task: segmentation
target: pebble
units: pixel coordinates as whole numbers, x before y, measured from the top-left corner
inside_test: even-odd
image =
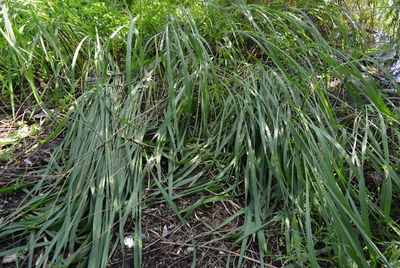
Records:
[[[17,253],[12,253],[14,254],[7,255],[3,257],[2,264],[8,264],[13,263],[17,261]]]

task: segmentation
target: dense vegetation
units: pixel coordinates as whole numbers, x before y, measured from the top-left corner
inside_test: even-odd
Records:
[[[381,31],[392,41],[398,36],[398,7],[376,8],[383,1],[253,1],[249,3],[229,1],[80,1],[76,0],[20,1],[4,2],[1,15],[0,64],[1,99],[4,112],[15,113],[17,107],[27,104],[48,114],[50,120],[57,122],[57,128],[44,142],[62,134],[64,142],[54,153],[50,164],[28,194],[24,203],[0,221],[0,238],[16,235],[27,236],[26,244],[0,253],[0,257],[15,252],[25,252],[31,265],[41,266],[47,261],[55,267],[77,264],[81,267],[105,267],[112,253],[123,244],[126,227],[133,225],[135,242],[134,257],[135,267],[141,267],[142,234],[141,210],[164,201],[182,222],[199,206],[233,198],[243,200],[244,207],[220,226],[242,216],[242,224],[224,237],[234,237],[244,257],[248,243],[256,242],[260,264],[264,266],[265,257],[279,258],[279,264],[318,267],[397,267],[400,261],[400,173],[399,85],[375,55],[392,49],[389,41],[378,47],[371,44],[366,30]],[[275,256],[268,246],[267,229],[278,225],[285,256]],[[186,207],[177,206],[176,200],[202,192],[203,199]],[[389,88],[382,89],[376,74],[386,77]],[[34,259],[35,249],[43,249],[42,258]],[[243,258],[227,266],[240,267]]]

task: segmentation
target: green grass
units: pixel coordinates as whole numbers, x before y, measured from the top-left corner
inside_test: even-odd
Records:
[[[9,58],[0,68],[2,77],[7,77],[1,92],[16,106],[16,92],[32,96],[44,110],[48,100],[53,98],[65,105],[70,103],[69,117],[60,124],[65,127],[64,143],[55,152],[42,180],[34,186],[24,205],[12,212],[0,225],[0,237],[24,234],[29,236],[28,248],[15,248],[0,255],[28,251],[28,262],[33,266],[35,248],[43,249],[43,256],[36,265],[41,266],[47,257],[53,266],[105,267],[113,251],[123,244],[126,225],[133,222],[135,267],[141,267],[142,234],[141,211],[156,202],[166,202],[182,222],[202,201],[188,208],[178,207],[176,200],[202,191],[210,202],[232,197],[244,198],[246,206],[236,216],[244,215],[244,224],[236,229],[242,257],[234,265],[240,268],[248,243],[255,240],[259,247],[259,260],[264,266],[265,256],[274,255],[268,248],[265,230],[279,222],[286,255],[279,260],[284,264],[315,267],[324,266],[395,267],[399,261],[399,151],[399,107],[391,104],[394,100],[383,94],[370,74],[361,72],[361,62],[366,59],[362,46],[356,42],[355,27],[337,19],[342,12],[330,6],[285,11],[250,5],[231,5],[224,7],[212,4],[201,6],[204,16],[198,16],[196,12],[184,9],[150,31],[137,17],[107,36],[76,31],[61,23],[43,18],[21,5],[3,9],[2,33],[7,41],[2,43],[1,52]],[[330,39],[317,27],[319,18],[330,18],[331,28],[336,30],[335,39]],[[340,79],[347,98],[341,98],[328,86],[334,78]],[[22,21],[37,39],[31,42],[20,31],[18,16],[30,17]],[[53,86],[50,92],[35,85],[42,79]],[[371,189],[372,176],[378,176],[382,182]],[[153,190],[150,195],[144,188],[150,186]],[[358,52],[350,56],[346,51],[351,50]]]

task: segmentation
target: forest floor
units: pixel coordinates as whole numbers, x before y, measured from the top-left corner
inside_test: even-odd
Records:
[[[25,193],[24,188],[29,189],[29,185],[36,182],[41,176],[35,172],[45,168],[50,160],[52,150],[58,146],[62,142],[62,138],[56,138],[49,142],[41,144],[40,141],[49,136],[54,128],[54,124],[47,122],[40,122],[43,118],[36,120],[25,120],[26,113],[20,113],[14,120],[12,115],[0,114],[0,186],[3,190],[0,193],[0,211],[4,212],[17,206],[23,198]],[[4,190],[9,189],[9,191]]]

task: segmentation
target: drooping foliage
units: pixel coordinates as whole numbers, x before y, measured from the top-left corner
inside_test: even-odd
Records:
[[[68,18],[60,24],[56,18],[65,18],[71,10],[59,17],[40,15],[40,5],[9,1],[3,8],[3,17],[1,52],[8,60],[1,64],[3,94],[15,100],[18,94],[31,92],[45,111],[49,98],[60,100],[70,107],[54,136],[65,127],[64,143],[57,150],[43,176],[22,205],[0,223],[0,238],[9,235],[29,235],[27,247],[11,249],[1,255],[28,250],[28,263],[40,266],[48,260],[54,266],[68,266],[74,263],[86,267],[105,267],[111,255],[123,242],[125,229],[133,223],[135,267],[141,267],[142,234],[141,213],[144,208],[158,202],[166,202],[182,222],[197,206],[235,196],[243,197],[246,204],[234,217],[243,217],[243,224],[234,230],[243,258],[248,243],[254,239],[259,247],[259,259],[263,267],[265,256],[271,255],[265,230],[279,222],[286,257],[280,257],[280,263],[304,266],[391,266],[399,262],[398,242],[400,234],[398,220],[400,135],[398,98],[386,94],[363,64],[367,59],[379,71],[381,66],[366,56],[355,25],[337,18],[346,17],[339,8],[328,5],[281,10],[267,6],[238,4],[222,5],[198,2],[198,6],[169,12],[171,7],[156,1],[151,9],[145,10],[142,2],[130,8],[129,23],[120,27],[127,17],[110,19],[116,23],[113,32],[89,24],[86,28]],[[211,193],[204,200],[188,208],[178,206],[175,200],[198,192]],[[35,248],[44,249],[41,259],[33,260]],[[44,9],[63,6],[42,3]],[[399,88],[392,77],[389,83],[394,89]],[[321,28],[321,22],[329,23],[326,29]],[[242,257],[234,265],[240,268]],[[331,85],[339,80],[337,89]]]

